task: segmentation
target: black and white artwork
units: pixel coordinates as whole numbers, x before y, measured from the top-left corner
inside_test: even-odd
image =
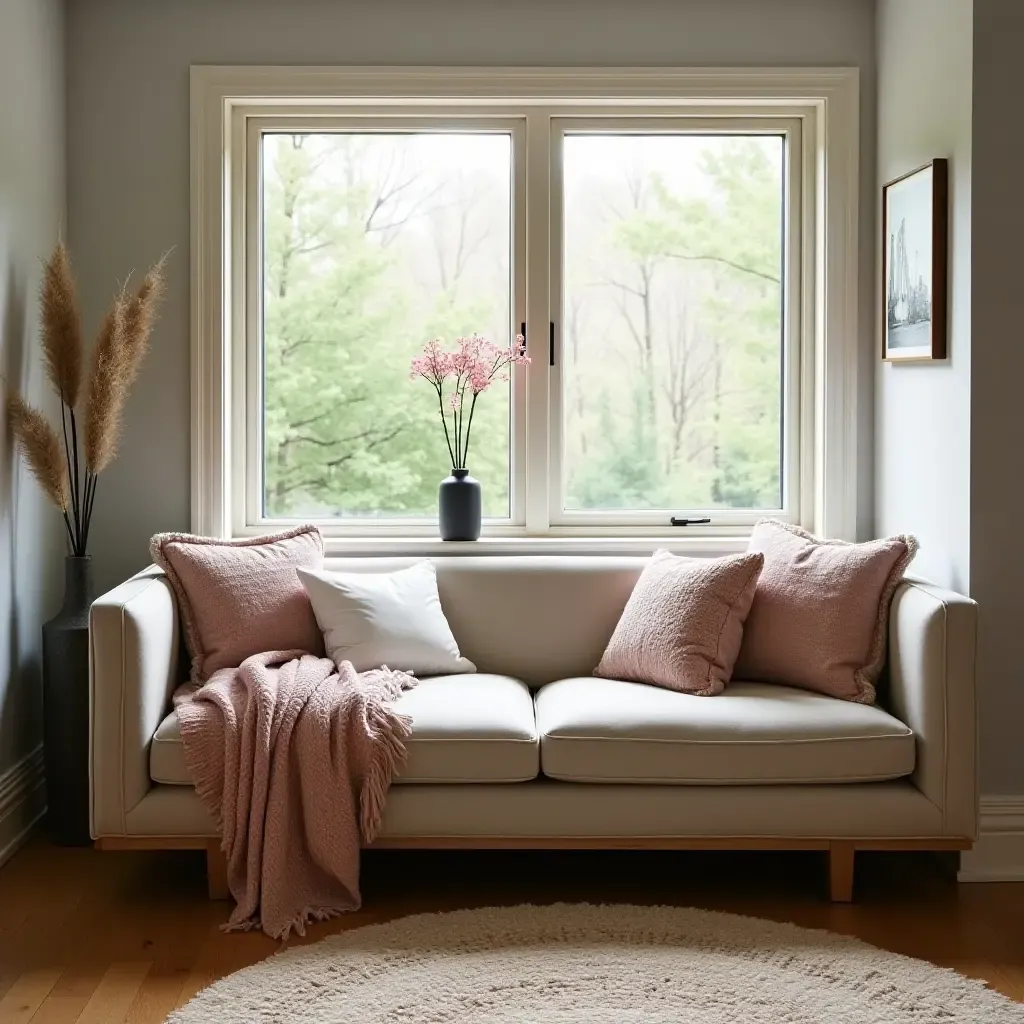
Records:
[[[886,185],[883,191],[883,286],[883,358],[890,360],[945,358],[946,312],[946,203],[947,199],[946,160],[937,160]]]

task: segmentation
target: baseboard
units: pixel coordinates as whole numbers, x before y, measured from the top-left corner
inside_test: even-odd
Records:
[[[46,805],[44,760],[41,745],[0,776],[0,865],[6,862],[27,839],[33,827],[45,813]]]
[[[980,807],[979,838],[972,850],[962,853],[958,879],[962,882],[1011,881],[1024,881],[1024,796],[992,796],[981,798]]]

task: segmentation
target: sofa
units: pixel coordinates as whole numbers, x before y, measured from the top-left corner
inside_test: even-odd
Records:
[[[888,662],[875,707],[787,687],[735,679],[720,696],[702,697],[591,676],[646,560],[639,558],[558,556],[437,557],[441,604],[464,655],[476,663],[478,673],[425,678],[397,704],[413,721],[406,766],[390,790],[377,848],[811,849],[828,853],[831,898],[851,900],[856,850],[964,850],[976,838],[975,605],[970,599],[918,580],[900,583],[889,614]],[[90,778],[92,835],[100,848],[206,849],[211,895],[225,895],[224,868],[215,823],[201,802],[186,770],[171,694],[188,676],[174,593],[160,570],[152,566],[104,595],[92,605],[90,627]],[[387,573],[414,560],[368,557],[325,560],[325,569]]]

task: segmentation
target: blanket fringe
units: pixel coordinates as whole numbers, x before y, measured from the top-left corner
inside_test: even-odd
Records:
[[[270,937],[283,943],[287,941],[293,932],[300,937],[306,937],[306,925],[318,923],[359,910],[362,904],[358,903],[350,908],[345,909],[328,907],[304,907],[289,921],[281,928],[274,932],[266,932]],[[243,921],[223,923],[218,928],[224,933],[264,930],[260,916],[256,915]]]
[[[368,705],[368,717],[375,734],[376,741],[373,759],[362,788],[360,804],[360,832],[364,843],[371,843],[378,834],[388,791],[395,775],[405,764],[408,755],[404,742],[412,733],[412,717],[396,713],[390,705],[374,701]],[[380,671],[387,674],[385,681],[389,700],[395,699],[404,690],[416,686],[415,678],[405,673],[397,672],[385,668]]]

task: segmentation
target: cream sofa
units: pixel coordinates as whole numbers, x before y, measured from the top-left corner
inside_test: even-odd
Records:
[[[820,849],[829,853],[832,898],[851,899],[854,852],[859,849],[968,849],[977,829],[974,655],[976,608],[969,599],[921,582],[904,582],[897,591],[889,620],[889,664],[880,707],[867,707],[785,687],[736,681],[720,697],[704,698],[590,676],[645,561],[639,558],[551,557],[445,557],[436,560],[441,601],[463,653],[478,665],[478,674],[425,679],[398,704],[414,720],[405,770],[390,792],[378,847],[723,848]],[[224,888],[215,824],[193,790],[185,765],[170,693],[188,676],[174,595],[159,568],[151,567],[95,601],[91,614],[91,831],[101,848],[206,848],[212,893]],[[327,559],[327,569],[391,572],[411,559]]]

